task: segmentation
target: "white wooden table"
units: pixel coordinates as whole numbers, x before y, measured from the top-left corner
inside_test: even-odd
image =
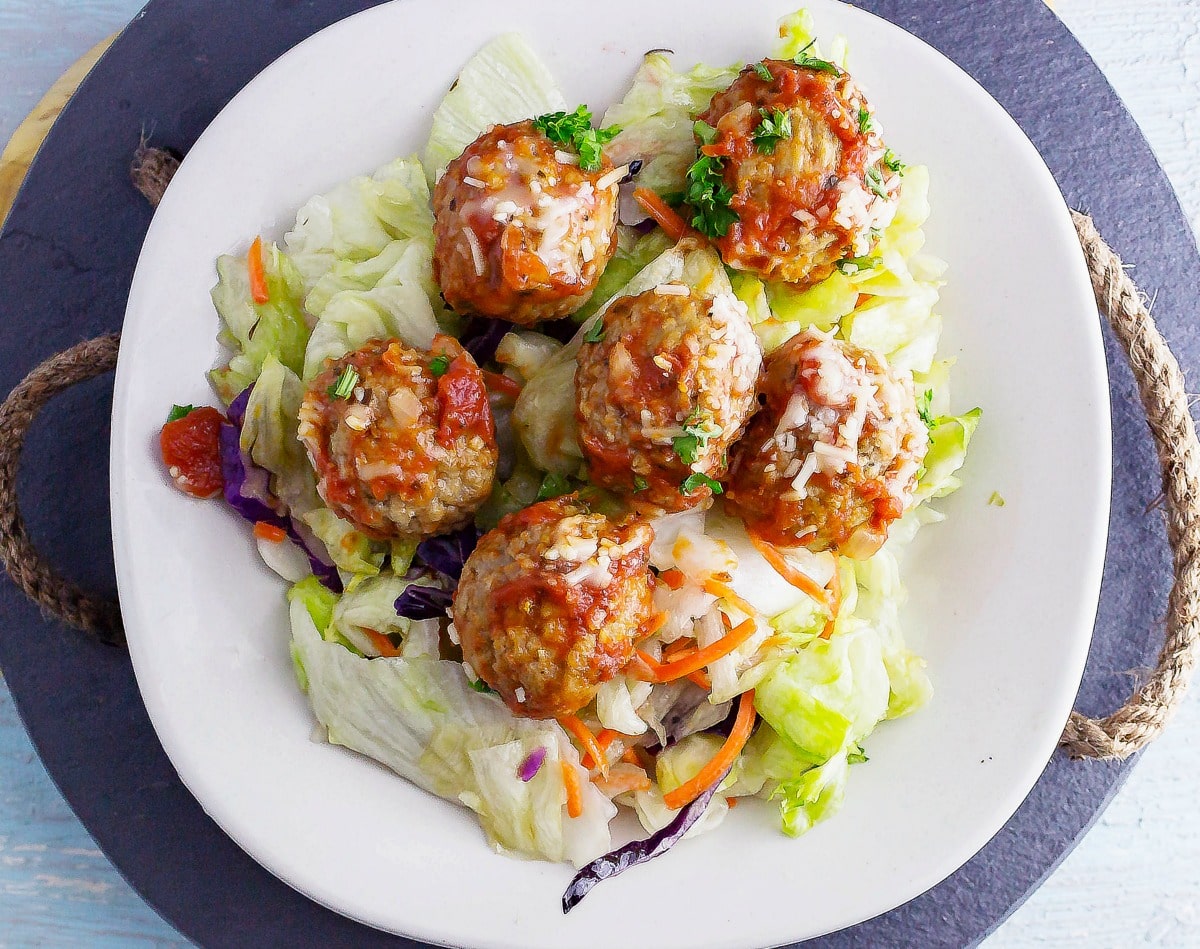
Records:
[[[1060,947],[1200,946],[1200,810],[1195,780],[1200,773],[1200,684],[1166,736],[1146,752],[1131,779],[1093,831],[1035,895],[987,942],[987,948]],[[19,721],[6,687],[0,682],[0,947],[68,947],[183,946],[188,944],[143,903],[111,866],[67,807],[40,764]],[[1200,229],[1200,115],[1200,0],[1056,0],[1058,12],[1100,64],[1145,131],[1179,193],[1194,228]],[[59,74],[93,44],[131,19],[143,0],[0,0],[0,142],[4,141]]]

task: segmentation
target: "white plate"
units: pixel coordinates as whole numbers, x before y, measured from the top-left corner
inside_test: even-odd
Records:
[[[781,835],[773,809],[758,804],[739,807],[717,831],[602,886],[566,918],[558,906],[571,869],[492,854],[470,813],[422,793],[365,758],[308,740],[314,720],[291,675],[282,584],[258,562],[246,526],[220,505],[191,502],[170,486],[156,455],[156,434],[171,403],[213,401],[202,375],[215,362],[217,320],[208,299],[216,255],[241,247],[257,232],[279,235],[308,196],[423,146],[433,109],[468,55],[501,31],[523,31],[560,79],[569,102],[588,101],[598,112],[622,94],[645,49],[671,46],[682,63],[752,60],[770,51],[787,0],[695,0],[681,18],[678,5],[616,0],[599,8],[521,0],[459,2],[450,16],[439,0],[407,0],[362,13],[315,35],[264,71],[224,109],[191,151],[153,220],[131,289],[117,376],[112,444],[113,529],[121,603],[138,682],[157,733],[184,782],[220,826],[266,868],[316,901],[371,925],[441,943],[526,949],[610,944],[630,926],[668,912],[653,938],[659,948],[779,944],[841,928],[898,906],[946,877],[983,846],[1017,808],[1050,757],[1077,688],[1089,644],[1103,559],[1111,460],[1106,371],[1092,296],[1066,209],[1051,175],[1019,128],[975,82],[930,47],[875,16],[826,0],[809,0],[823,38],[849,36],[852,63],[901,157],[929,165],[932,180],[929,249],[950,261],[943,353],[959,358],[953,384],[955,406],[985,408],[960,492],[943,504],[951,520],[924,532],[908,563],[908,635],[928,662],[937,693],[931,705],[910,719],[882,726],[869,742],[870,763],[855,768],[842,813],[798,841]],[[995,490],[1008,501],[1002,509],[986,503]]]

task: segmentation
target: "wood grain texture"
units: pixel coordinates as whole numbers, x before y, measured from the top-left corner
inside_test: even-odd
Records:
[[[987,943],[987,949],[1049,949],[1055,947],[1200,946],[1200,810],[1196,807],[1195,775],[1200,774],[1200,689],[1196,689],[1166,735],[1147,752],[1125,788],[1088,837],[1049,880]],[[130,890],[67,808],[35,756],[0,679],[0,948],[97,946],[102,947],[189,945]],[[1192,225],[1200,227],[1200,166],[1194,159],[1200,127],[1200,0],[1057,0],[1055,8],[1098,61],[1145,130],[1180,194]],[[5,141],[56,78],[82,53],[134,16],[141,0],[0,0],[0,141]]]

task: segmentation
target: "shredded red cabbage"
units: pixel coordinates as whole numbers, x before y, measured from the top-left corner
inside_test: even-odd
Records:
[[[547,748],[539,746],[528,755],[521,764],[518,769],[518,775],[521,780],[526,783],[533,779],[539,771],[543,764],[547,754]]]
[[[228,422],[222,424],[219,433],[219,443],[225,500],[241,516],[252,523],[262,521],[284,530],[292,541],[307,555],[313,573],[324,586],[340,594],[344,587],[336,567],[317,552],[318,544],[307,542],[290,516],[281,512],[284,507],[271,492],[269,486],[269,472],[249,460],[241,451],[240,438],[246,407],[252,387],[247,387],[231,404],[227,411]]]
[[[455,532],[430,538],[420,542],[415,550],[414,561],[424,565],[456,581],[460,578],[465,562],[477,544],[480,536],[478,529],[472,524]]]
[[[667,852],[700,819],[717,790],[729,772],[728,768],[712,785],[693,801],[684,807],[669,825],[646,839],[632,842],[614,850],[582,868],[573,879],[562,897],[562,907],[565,915],[598,884],[630,868],[649,861]]]
[[[504,335],[513,329],[512,324],[498,319],[475,316],[470,318],[460,340],[463,346],[471,355],[479,366],[494,360],[497,348]]]
[[[452,592],[437,587],[413,582],[409,585],[395,601],[394,608],[399,616],[411,619],[432,619],[445,617],[448,609],[452,603]]]

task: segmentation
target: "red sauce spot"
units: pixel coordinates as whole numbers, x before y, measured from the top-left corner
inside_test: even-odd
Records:
[[[464,434],[475,434],[489,440],[494,438],[494,422],[482,374],[475,364],[460,354],[450,364],[449,368],[437,381],[437,397],[441,412],[439,428],[436,436],[439,443],[448,448],[452,446],[457,437]]]
[[[215,408],[206,406],[194,410],[182,418],[165,423],[160,434],[160,445],[163,461],[176,486],[189,495],[200,498],[214,497],[222,491],[223,485],[219,447],[219,430],[225,419]]]

